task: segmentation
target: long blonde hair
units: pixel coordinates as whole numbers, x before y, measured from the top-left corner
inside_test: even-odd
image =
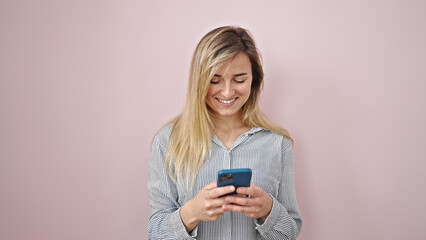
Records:
[[[263,85],[263,79],[264,75],[259,53],[256,47],[253,39],[248,31],[240,27],[226,26],[214,29],[205,35],[198,44],[193,55],[190,70],[185,106],[181,114],[171,121],[173,125],[169,141],[165,164],[166,169],[170,177],[175,181],[184,181],[187,188],[193,185],[199,170],[203,164],[211,149],[212,138],[214,133],[214,125],[211,114],[208,109],[205,100],[211,80],[220,67],[235,56],[242,52],[246,53],[250,59],[253,77],[250,96],[242,110],[242,120],[245,125],[252,127],[260,127],[269,130],[286,137],[292,140],[287,130],[270,121],[260,110],[258,104],[260,92]]]

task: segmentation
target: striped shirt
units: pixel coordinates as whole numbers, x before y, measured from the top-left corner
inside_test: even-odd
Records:
[[[302,221],[296,199],[291,141],[289,139],[265,129],[255,127],[237,138],[231,149],[227,149],[217,136],[213,136],[212,153],[205,161],[196,178],[193,189],[190,193],[183,183],[175,183],[168,177],[164,165],[167,146],[172,126],[168,125],[160,130],[154,138],[152,146],[149,171],[148,187],[150,194],[150,217],[148,229],[148,239],[242,239],[246,240],[253,239],[296,239],[302,226]],[[190,234],[186,231],[179,214],[180,207],[193,198],[206,185],[216,180],[218,170],[232,168],[252,168],[252,182],[263,189],[273,197],[273,204],[270,214],[263,223],[236,212],[226,212],[218,220],[210,222],[200,221],[194,230]]]

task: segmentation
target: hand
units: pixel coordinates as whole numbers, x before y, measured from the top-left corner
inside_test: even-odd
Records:
[[[263,222],[265,221],[270,212],[272,208],[273,202],[272,197],[260,187],[252,183],[249,187],[241,187],[237,188],[238,195],[228,196],[225,197],[226,204],[222,207],[226,211],[240,212],[251,218],[259,218]]]
[[[222,207],[225,203],[225,198],[220,198],[222,195],[233,192],[235,191],[235,187],[231,186],[217,187],[217,182],[213,182],[208,184],[203,188],[200,191],[196,196],[185,204],[180,210],[180,214],[182,221],[185,226],[187,231],[190,232],[195,228],[199,221],[213,221],[219,219],[223,214],[226,210]]]

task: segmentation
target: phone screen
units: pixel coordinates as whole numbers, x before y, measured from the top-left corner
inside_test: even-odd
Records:
[[[251,182],[252,170],[249,168],[238,168],[236,169],[226,169],[218,171],[218,177],[217,186],[220,187],[224,186],[231,185],[235,186],[236,190],[239,187],[249,187]],[[234,193],[232,193],[226,195],[236,194],[236,192],[232,192]]]

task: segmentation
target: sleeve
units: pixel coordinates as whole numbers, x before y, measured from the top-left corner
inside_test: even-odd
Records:
[[[148,228],[148,239],[195,239],[197,229],[193,230],[191,235],[187,232],[183,223],[180,217],[180,205],[177,200],[178,198],[178,193],[175,183],[170,178],[166,172],[164,164],[166,145],[166,143],[162,143],[157,134],[154,140],[152,146],[150,161],[148,182],[147,186],[150,194],[150,216]]]
[[[284,138],[281,145],[282,161],[282,176],[279,187],[277,198],[272,197],[273,199],[273,205],[270,214],[263,223],[255,222],[257,231],[258,231],[263,239],[283,239],[292,240],[296,239],[300,232],[302,225],[302,220],[296,198],[294,171],[294,166],[292,152],[291,143],[288,139]]]

